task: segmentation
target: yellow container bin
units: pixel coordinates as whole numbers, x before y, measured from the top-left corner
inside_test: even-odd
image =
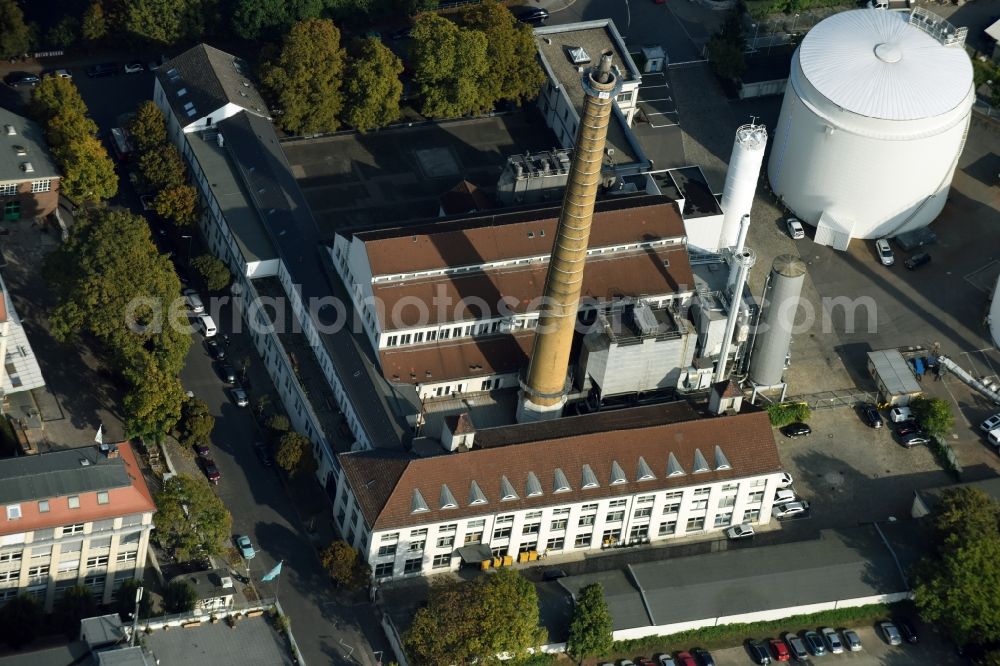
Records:
[[[491,561],[489,560],[485,560],[481,562],[481,570],[485,571],[491,568]]]
[[[503,557],[503,562],[504,566],[511,566],[513,563],[513,557],[509,555]]]
[[[528,560],[531,561],[536,561],[538,558],[538,552],[536,551],[530,551],[526,554],[528,554]]]

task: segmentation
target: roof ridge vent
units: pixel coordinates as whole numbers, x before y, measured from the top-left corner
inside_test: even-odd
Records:
[[[641,455],[638,462],[638,475],[637,480],[641,481],[654,480],[655,476],[652,470]]]
[[[17,156],[26,156],[28,152],[27,147],[20,145],[13,145],[12,148]]]
[[[25,162],[21,164],[21,170],[26,173],[33,173],[35,170],[31,162]]]
[[[685,475],[685,472],[679,463],[674,453],[670,452],[668,459],[667,476],[670,477]]]
[[[5,131],[8,136],[17,136],[17,131],[14,125],[8,123],[5,127]]]
[[[478,505],[487,503],[487,498],[476,481],[472,479],[470,489],[470,505]]]
[[[511,501],[519,499],[519,498],[513,486],[505,475],[501,475],[501,501]]]
[[[422,495],[418,489],[414,488],[411,500],[411,513],[420,513],[429,511],[428,506]]]
[[[730,470],[733,468],[719,445],[715,445],[715,451],[716,471]]]
[[[528,473],[526,484],[526,491],[527,497],[533,497],[542,495],[543,491],[540,483],[534,472],[530,471]]]
[[[584,464],[582,468],[583,472],[582,478],[583,482],[582,488],[587,489],[599,487],[599,483],[595,474],[589,464]]]
[[[696,448],[694,452],[694,465],[693,474],[702,473],[710,471],[710,468],[707,461],[699,448]]]
[[[613,459],[611,469],[611,474],[610,485],[619,485],[627,482],[627,477],[623,469],[617,461]]]
[[[440,509],[453,509],[458,507],[457,502],[454,496],[446,484],[442,484],[440,494]]]
[[[86,466],[90,466],[92,464],[90,460],[84,457],[81,457],[79,461],[81,466],[86,467]]]

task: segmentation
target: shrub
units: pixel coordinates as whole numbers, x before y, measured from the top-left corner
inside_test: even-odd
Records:
[[[806,403],[781,403],[769,405],[767,409],[770,421],[773,426],[780,427],[791,423],[807,421],[811,415],[811,411]]]

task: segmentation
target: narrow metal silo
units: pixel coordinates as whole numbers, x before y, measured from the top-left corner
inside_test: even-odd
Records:
[[[749,378],[757,386],[772,386],[781,384],[786,357],[788,353],[806,269],[804,262],[796,256],[785,254],[774,258],[764,299],[766,309],[760,319],[751,358]]]

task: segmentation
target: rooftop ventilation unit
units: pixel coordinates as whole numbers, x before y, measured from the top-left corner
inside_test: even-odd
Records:
[[[81,466],[90,466],[91,462],[86,458],[80,458],[79,462]]]
[[[11,147],[18,156],[23,156],[27,155],[27,148],[23,146],[19,145],[15,145]]]
[[[21,166],[21,170],[26,173],[33,173],[35,170],[33,166],[30,162],[24,162]]]
[[[9,125],[5,125],[6,134],[9,136],[16,136],[17,134],[16,128],[12,125],[8,124]]]
[[[571,61],[575,65],[583,65],[591,62],[591,58],[583,47],[568,47],[568,55]]]

